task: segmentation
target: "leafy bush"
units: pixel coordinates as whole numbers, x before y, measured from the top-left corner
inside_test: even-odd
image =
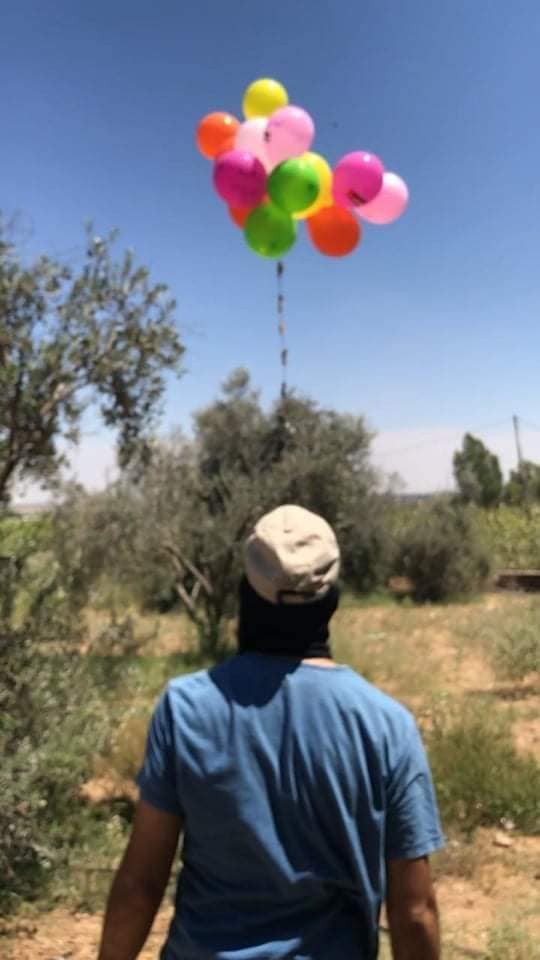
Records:
[[[45,654],[36,649],[36,637],[15,636],[16,651],[3,631],[0,640],[0,653],[5,680],[0,695],[0,752],[3,758],[0,775],[0,912],[14,905],[20,898],[29,899],[42,892],[52,872],[64,861],[71,847],[80,843],[83,821],[88,814],[78,799],[78,789],[90,771],[92,755],[104,737],[105,720],[99,696],[86,671],[84,662],[78,656]]]
[[[0,525],[0,670],[2,678],[0,693],[0,912],[10,910],[21,898],[29,899],[43,892],[54,872],[66,861],[72,847],[80,843],[95,815],[83,807],[78,798],[79,787],[89,772],[92,753],[98,748],[105,732],[106,719],[100,697],[85,660],[78,655],[76,644],[81,637],[80,613],[64,595],[54,566],[46,580],[38,578],[33,590],[31,562],[37,558],[31,549],[37,545],[25,529],[16,536],[13,524]],[[19,603],[22,590],[24,603]]]
[[[418,507],[408,515],[398,536],[395,566],[397,575],[406,577],[412,582],[412,597],[418,602],[438,602],[475,593],[483,586],[489,573],[490,567],[487,553],[475,529],[470,511],[442,499]]]
[[[499,679],[513,681],[522,679],[529,674],[540,670],[540,617],[538,613],[538,608],[529,606],[522,617],[501,630],[496,636],[490,655],[496,675]]]
[[[429,754],[443,820],[469,832],[482,825],[496,825],[504,818],[511,819],[523,832],[540,833],[540,765],[533,757],[522,756],[515,750],[507,718],[499,714],[485,702],[462,709],[454,715],[444,712],[435,718],[434,728],[428,738]]]
[[[474,523],[490,554],[496,567],[502,568],[519,569],[540,568],[540,507],[536,506],[531,507],[528,513],[522,509],[510,506],[502,506],[495,510],[487,510],[479,509],[473,512]]]

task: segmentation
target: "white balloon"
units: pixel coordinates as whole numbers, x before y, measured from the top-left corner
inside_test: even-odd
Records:
[[[249,152],[259,159],[267,171],[271,169],[272,165],[268,156],[266,146],[265,137],[268,120],[266,117],[257,117],[243,122],[238,129],[235,138],[235,147]]]

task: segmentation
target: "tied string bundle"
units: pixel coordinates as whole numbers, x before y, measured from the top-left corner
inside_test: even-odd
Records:
[[[332,658],[329,640],[329,622],[337,608],[339,600],[339,589],[333,585],[322,598],[298,603],[271,603],[259,596],[244,577],[241,582],[239,593],[238,653],[256,653],[297,658]]]

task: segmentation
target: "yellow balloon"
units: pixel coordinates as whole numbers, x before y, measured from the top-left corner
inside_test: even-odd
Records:
[[[322,208],[333,204],[332,187],[332,181],[333,177],[331,168],[325,158],[316,153],[310,151],[304,153],[300,159],[308,160],[316,170],[319,178],[320,186],[319,194],[317,198],[311,206],[293,215],[294,219],[306,219],[312,216]]]
[[[261,78],[250,84],[246,89],[243,100],[243,108],[244,116],[248,119],[269,116],[277,109],[286,106],[288,102],[288,94],[284,86],[277,81],[269,78]]]

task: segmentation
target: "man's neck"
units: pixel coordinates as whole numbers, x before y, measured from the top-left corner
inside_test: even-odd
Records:
[[[335,668],[337,665],[332,659],[323,657],[308,657],[302,659],[302,663],[310,665],[318,666],[328,668]]]

